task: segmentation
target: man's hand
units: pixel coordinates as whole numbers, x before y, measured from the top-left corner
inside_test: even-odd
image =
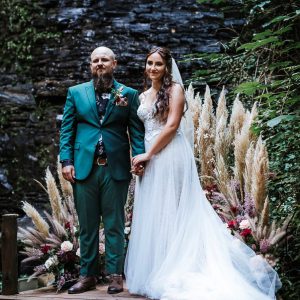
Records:
[[[75,177],[75,169],[73,165],[68,165],[70,166],[66,166],[62,168],[62,174],[64,178],[65,179],[70,182],[72,183],[76,182],[74,181]]]
[[[146,152],[147,153],[140,154],[132,158],[132,162],[133,166],[141,165],[142,163],[144,164],[152,158],[152,155],[150,153]]]
[[[144,163],[140,163],[140,164],[134,166],[134,165],[132,166],[131,173],[135,174],[133,175],[142,176],[144,173]]]

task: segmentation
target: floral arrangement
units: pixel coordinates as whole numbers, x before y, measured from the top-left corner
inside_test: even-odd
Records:
[[[267,187],[268,181],[272,176],[268,167],[268,155],[266,147],[261,136],[257,137],[251,129],[254,125],[258,114],[256,102],[250,111],[246,110],[240,101],[238,94],[234,102],[230,118],[226,107],[225,88],[221,91],[215,113],[209,87],[207,85],[203,103],[199,94],[195,94],[191,84],[186,92],[188,102],[192,112],[194,125],[194,154],[199,167],[200,179],[208,199],[225,224],[230,232],[251,247],[257,254],[262,256],[274,267],[278,261],[276,257],[276,249],[287,234],[288,225],[292,216],[289,216],[278,225],[275,220],[271,221],[269,214],[269,204]]]
[[[58,291],[71,285],[79,276],[80,264],[80,252],[79,241],[78,220],[74,205],[73,193],[71,184],[62,177],[61,169],[61,165],[58,161],[57,169],[60,185],[60,193],[53,176],[49,169],[46,170],[46,187],[39,183],[48,194],[51,207],[51,214],[45,211],[45,218],[30,204],[26,202],[23,203],[23,209],[26,214],[32,221],[35,227],[19,228],[18,238],[24,244],[24,251],[21,252],[27,256],[22,262],[35,261],[37,265],[34,269],[34,273],[29,277],[28,281],[34,277],[43,274],[53,274],[54,282],[48,282],[48,284],[55,283]],[[105,242],[104,231],[102,227],[99,232],[99,242],[100,272],[104,270]]]
[[[114,104],[117,106],[127,106],[128,104],[128,100],[126,96],[125,98],[122,94],[123,89],[124,87],[122,86],[118,89],[112,89],[112,91],[111,91],[113,95],[114,99]]]
[[[125,237],[125,248],[127,251],[127,248],[130,236],[132,219],[133,215],[134,195],[136,179],[136,177],[134,174],[133,177],[130,183],[128,193],[127,199],[125,207],[125,231],[124,229]]]

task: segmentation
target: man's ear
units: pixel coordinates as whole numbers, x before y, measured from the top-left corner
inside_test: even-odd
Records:
[[[113,67],[116,68],[117,64],[117,60],[114,60],[113,63]]]

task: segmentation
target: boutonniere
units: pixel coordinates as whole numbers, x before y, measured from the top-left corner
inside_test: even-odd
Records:
[[[118,89],[112,89],[112,93],[114,98],[114,102],[113,103],[117,106],[127,106],[128,104],[128,100],[126,96],[125,98],[122,94],[122,91],[124,87],[122,86]]]

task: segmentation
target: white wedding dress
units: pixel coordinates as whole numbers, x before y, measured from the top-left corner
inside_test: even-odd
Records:
[[[254,300],[275,299],[275,292],[281,285],[278,275],[262,257],[258,256],[247,246],[236,238],[232,236],[209,203],[201,187],[191,147],[180,127],[172,141],[149,161],[146,166],[144,176],[137,178],[132,226],[125,266],[125,271],[127,286],[131,293],[143,295],[153,299],[174,300]],[[145,146],[147,151],[155,140],[164,125],[153,117],[153,107],[147,107],[142,102],[138,110],[138,115],[145,125]]]

